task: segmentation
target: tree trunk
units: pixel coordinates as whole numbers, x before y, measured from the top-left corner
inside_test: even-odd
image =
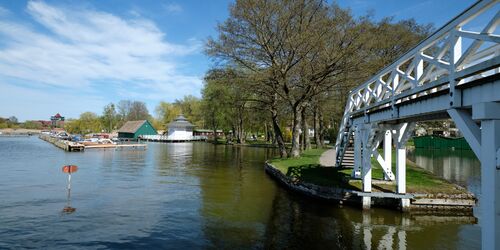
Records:
[[[303,109],[301,113],[301,128],[300,143],[300,147],[301,151],[307,150],[306,149],[306,135],[305,126],[306,128],[305,119],[305,109]]]
[[[290,156],[295,158],[300,156],[300,140],[301,120],[301,114],[302,108],[296,107],[295,107],[293,111],[293,115],[292,136],[292,146]]]
[[[269,142],[270,140],[269,133],[268,131],[267,122],[264,122],[264,128],[265,138],[266,142]]]
[[[218,142],[217,129],[215,125],[213,128],[214,137],[213,135],[213,144],[217,144]]]
[[[242,111],[239,115],[239,125],[238,123],[239,131],[239,143],[244,145],[245,141],[246,136],[244,136],[243,124],[243,120],[242,113],[243,113]]]
[[[235,139],[237,144],[238,142],[238,140],[237,127],[233,122],[232,125],[230,126],[232,126],[230,142],[232,143],[236,142],[234,141]]]
[[[305,141],[304,132],[301,130],[299,137],[299,147],[301,152],[305,150],[304,144],[305,146]],[[301,128],[305,127],[304,126],[302,117],[302,113],[301,115]]]
[[[317,148],[322,148],[323,146],[321,139],[322,136],[320,127],[319,114],[319,108],[320,107],[316,106],[314,112],[314,138]]]
[[[287,153],[282,133],[280,127],[279,128],[278,115],[277,110],[273,107],[271,108],[272,118],[272,122],[274,133],[274,139],[275,139],[278,146],[279,152],[281,158],[285,158],[287,157]]]
[[[274,133],[274,132],[271,131],[271,130],[269,131],[271,142],[274,146],[275,145],[277,144],[276,137]],[[272,124],[270,124],[271,126],[272,128]]]
[[[311,149],[311,141],[309,135],[309,126],[307,122],[306,111],[305,107],[302,111],[302,124],[304,140],[303,141],[303,149],[306,150]]]
[[[214,120],[212,121],[213,135],[214,135],[213,138],[213,144],[217,144],[218,143],[217,128],[217,122],[215,120],[215,114],[213,113]]]
[[[324,147],[324,125],[323,116],[321,110],[318,110],[318,117],[319,131],[318,136],[319,134],[319,145],[320,147]]]

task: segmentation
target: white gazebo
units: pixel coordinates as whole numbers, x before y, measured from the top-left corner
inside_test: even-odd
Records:
[[[192,140],[193,138],[193,131],[194,125],[192,124],[181,114],[172,122],[167,125],[168,129],[168,139],[171,140],[181,140],[179,141],[188,140]]]

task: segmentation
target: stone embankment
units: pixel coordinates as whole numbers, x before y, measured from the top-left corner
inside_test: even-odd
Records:
[[[85,147],[83,144],[78,143],[60,139],[55,137],[51,137],[50,135],[42,134],[40,134],[39,138],[52,144],[66,151],[71,152],[79,151],[84,151]]]
[[[410,199],[410,206],[403,211],[410,211],[413,213],[450,213],[467,215],[471,215],[476,202],[474,195],[464,190],[460,193],[456,194],[446,194],[442,193],[432,194],[400,194],[376,192],[366,193],[356,190],[337,187],[327,187],[305,182],[293,177],[288,176],[268,162],[265,162],[265,171],[272,177],[287,188],[298,193],[311,197],[341,204],[348,204],[361,207],[363,204],[363,197],[371,197],[371,206],[403,210],[401,206],[401,199]]]

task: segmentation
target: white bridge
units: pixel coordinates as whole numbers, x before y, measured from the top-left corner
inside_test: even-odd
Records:
[[[437,31],[399,59],[381,71],[369,80],[350,92],[348,98],[335,146],[336,154],[336,166],[340,167],[349,162],[354,164],[353,175],[362,179],[364,192],[371,192],[372,184],[370,157],[374,155],[383,169],[386,180],[396,180],[397,192],[401,194],[406,193],[406,143],[415,128],[415,122],[447,118],[451,117],[481,162],[482,245],[483,249],[500,249],[500,58],[500,33],[497,27],[500,22],[500,7],[499,0],[484,0],[476,3]],[[392,172],[391,158],[393,144],[396,152],[396,173]],[[370,197],[363,197],[364,207],[370,207]],[[384,156],[378,154],[377,148],[383,142]],[[401,199],[402,207],[408,206],[410,201],[406,199]],[[353,146],[353,152],[347,152]],[[353,154],[354,160],[348,159]],[[398,39],[396,36],[388,39]]]

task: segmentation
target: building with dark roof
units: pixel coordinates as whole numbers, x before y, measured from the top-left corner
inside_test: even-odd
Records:
[[[173,121],[167,125],[168,129],[168,139],[171,140],[192,140],[193,136],[193,130],[195,126],[192,124],[181,114]]]
[[[131,139],[137,139],[139,136],[144,135],[155,135],[158,133],[157,132],[150,122],[146,120],[141,120],[137,121],[128,121],[119,129],[118,134],[118,138]]]

